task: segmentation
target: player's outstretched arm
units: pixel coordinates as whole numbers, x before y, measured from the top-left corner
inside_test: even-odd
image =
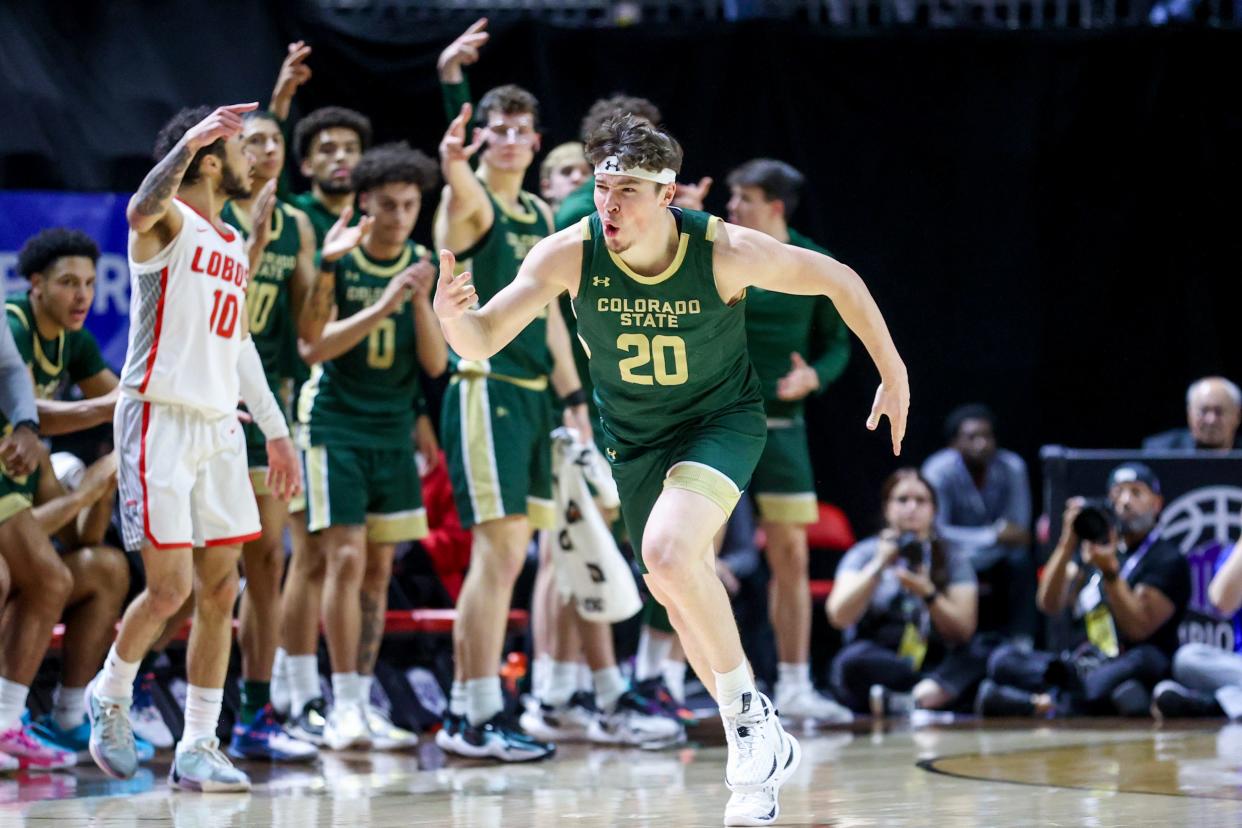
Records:
[[[467,143],[472,107],[464,103],[460,112],[450,124],[439,146],[441,170],[445,183],[435,221],[434,233],[436,245],[458,251],[465,250],[477,242],[490,226],[494,219],[491,203],[482,184],[471,167],[470,160],[483,146],[485,134],[476,128],[473,142]]]
[[[451,251],[442,249],[440,253],[440,271],[433,306],[448,344],[462,357],[469,360],[488,359],[514,339],[547,306],[566,290],[576,295],[582,256],[581,232],[576,226],[543,239],[532,249],[523,262],[515,279],[483,307],[475,309],[478,299],[469,271],[454,275],[456,260]]]
[[[286,57],[283,61],[269,101],[268,111],[283,123],[288,120],[292,102],[298,89],[312,78],[312,72],[306,61],[313,49],[302,40],[288,44]]]
[[[241,132],[243,114],[257,109],[258,104],[253,102],[217,108],[201,122],[192,127],[162,160],[149,172],[128,204],[126,216],[129,225],[142,242],[144,237],[155,236],[156,245],[145,258],[153,255],[179,233],[181,228],[180,213],[169,210],[173,198],[196,153],[201,149],[222,138],[226,139]],[[138,255],[147,252],[139,249]]]
[[[910,394],[906,367],[897,350],[882,314],[861,278],[851,268],[823,254],[784,244],[765,234],[723,222],[716,238],[713,260],[719,287],[723,296],[736,296],[748,285],[796,295],[824,295],[831,299],[843,320],[863,343],[880,373],[881,380],[867,424],[867,429],[876,430],[883,415],[890,419],[894,455],[899,454],[906,426]]]

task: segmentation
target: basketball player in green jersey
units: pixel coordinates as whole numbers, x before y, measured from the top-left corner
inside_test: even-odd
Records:
[[[305,511],[292,509],[289,522],[294,550],[282,592],[280,641],[273,670],[272,695],[274,706],[289,713],[291,734],[322,745],[326,708],[320,688],[317,653],[326,562],[324,552],[307,532]],[[341,215],[348,211],[350,226],[356,225],[363,215],[357,208],[351,173],[370,144],[373,131],[369,119],[361,113],[342,107],[331,106],[318,108],[294,124],[290,143],[301,174],[311,180],[310,191],[287,196],[292,205],[304,211],[314,228],[317,250]],[[278,118],[286,133],[293,99],[312,74],[308,61],[313,50],[302,40],[289,44],[267,108]],[[310,374],[295,340],[288,348],[289,375],[294,379],[294,400]]]
[[[5,555],[21,556],[10,569],[40,605],[67,582],[70,586],[62,617],[65,627],[61,681],[55,692],[55,709],[31,725],[17,725],[43,742],[42,751],[66,752],[72,760],[90,739],[85,710],[85,688],[105,657],[129,586],[129,573],[123,552],[102,544],[116,489],[115,459],[106,456],[93,465],[75,497],[64,498],[45,452],[38,469],[26,477],[0,472],[0,518],[6,519],[24,510],[34,517],[42,543],[28,547],[7,537]],[[85,232],[64,228],[46,228],[25,242],[17,256],[16,271],[30,282],[28,293],[6,300],[6,323],[33,389],[42,434],[48,436],[80,431],[110,421],[119,380],[105,363],[95,338],[84,325],[94,300],[98,246]],[[38,622],[39,612],[12,606],[5,615],[0,636],[21,640],[23,630]],[[57,400],[69,386],[77,386],[83,400]],[[0,428],[8,435],[15,427],[0,414]],[[36,760],[31,766],[47,768],[49,764]],[[78,519],[89,508],[79,533]],[[44,545],[50,533],[54,545]]]
[[[784,718],[839,722],[853,721],[849,710],[814,691],[809,668],[811,621],[806,526],[818,521],[818,504],[803,415],[803,401],[808,395],[820,393],[841,375],[850,357],[849,333],[829,299],[823,296],[804,297],[756,288],[748,293],[746,327],[749,352],[760,380],[768,422],[767,443],[750,484],[767,540],[765,552],[773,575],[770,585],[769,608],[778,648],[778,674],[774,702]],[[788,226],[787,216],[795,210],[804,178],[793,166],[771,159],[753,159],[729,173],[729,221],[793,245],[827,255],[827,251]]]
[[[891,419],[893,453],[899,453],[910,399],[906,370],[879,311],[859,276],[835,260],[695,211],[670,209],[682,155],[680,146],[664,132],[629,115],[608,121],[587,143],[587,158],[595,165],[597,213],[578,226],[558,233],[533,248],[516,279],[477,311],[471,309],[479,297],[468,270],[454,277],[455,257],[444,249],[434,307],[452,349],[466,359],[485,360],[505,346],[565,289],[572,293],[600,407],[602,439],[621,495],[622,511],[654,594],[667,608],[691,662],[719,703],[729,747],[724,780],[733,791],[724,816],[727,825],[763,825],[777,819],[779,788],[799,762],[799,745],[783,729],[769,700],[756,690],[724,589],[716,574],[712,541],[748,482],[762,452],[767,432],[760,385],[747,353],[744,323],[746,289],[751,286],[795,294],[829,296],[847,325],[862,339],[882,378],[867,425],[874,430],[883,415]]]
[[[314,280],[315,233],[307,215],[275,196],[275,189],[287,156],[279,122],[271,113],[256,111],[244,115],[242,141],[253,161],[251,197],[227,201],[220,216],[250,240],[251,271],[247,294],[247,309],[251,333],[273,395],[279,400],[289,399],[283,383],[290,374],[287,359],[291,342],[296,339],[297,309],[301,308]],[[301,511],[305,502],[285,503],[265,486],[267,468],[266,439],[255,423],[245,423],[244,429],[251,479],[260,513],[263,537],[243,545],[242,558],[246,581],[240,608],[241,708],[228,750],[236,758],[292,762],[313,760],[318,753],[313,744],[289,737],[278,723],[270,704],[270,684],[280,629],[280,595],[284,564],[284,533],[290,510]]]
[[[427,536],[427,525],[412,443],[420,367],[433,377],[443,373],[448,355],[429,301],[436,271],[427,250],[409,241],[424,197],[437,183],[436,164],[404,143],[377,147],[365,153],[352,173],[365,219],[351,228],[348,206],[325,240],[315,290],[303,313],[307,360],[315,367],[299,398],[310,531],[317,534],[329,561],[324,593],[325,630],[331,662],[334,703],[323,732],[326,744],[335,751],[360,745],[393,750],[417,745],[417,736],[395,727],[370,702],[371,681],[381,639],[395,544]]]
[[[451,354],[454,378],[445,396],[441,430],[461,524],[473,530],[472,563],[458,600],[454,633],[455,677],[449,715],[439,744],[454,753],[510,761],[526,761],[551,755],[554,746],[531,739],[504,710],[498,670],[511,594],[534,529],[550,529],[554,523],[551,483],[552,404],[548,394],[549,375],[558,395],[569,400],[566,419],[588,439],[591,429],[564,322],[557,307],[531,318],[508,347],[480,361]],[[441,163],[446,185],[435,223],[437,244],[458,252],[478,272],[480,289],[489,297],[510,284],[527,252],[554,229],[550,208],[520,186],[539,146],[536,99],[516,86],[501,86],[484,95],[479,106],[481,128],[475,129],[472,143],[465,138],[472,108],[465,103],[440,144]],[[483,146],[477,175],[468,162]]]

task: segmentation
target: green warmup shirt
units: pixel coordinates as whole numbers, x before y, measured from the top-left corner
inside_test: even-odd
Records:
[[[50,400],[59,397],[66,386],[75,384],[98,374],[108,368],[93,335],[85,328],[78,331],[62,330],[56,338],[46,339],[39,334],[28,294],[9,300],[6,304],[8,324],[21,357],[30,369],[37,399]],[[4,433],[8,433],[8,422],[0,413],[0,424],[4,424]]]
[[[481,307],[515,279],[521,263],[532,247],[552,232],[552,227],[535,197],[525,191],[518,193],[522,211],[509,210],[488,190],[488,196],[492,203],[494,216],[492,225],[482,238],[469,249],[458,254],[459,271],[470,270]],[[481,363],[463,360],[450,349],[450,364],[454,372],[472,371],[526,380],[545,378],[552,369],[552,357],[547,345],[547,315],[545,310],[509,344],[488,360]]]
[[[268,242],[257,270],[252,272],[247,290],[247,305],[250,331],[273,393],[280,399],[280,388],[283,376],[293,376],[288,361],[290,343],[294,343],[296,353],[296,323],[292,308],[292,283],[302,243],[301,235],[295,211],[288,204],[278,201],[272,216]],[[221,211],[222,220],[237,228],[247,240],[253,229],[248,211],[238,209],[234,202],[228,201]]]
[[[800,416],[803,410],[804,400],[784,401],[777,398],[777,384],[792,368],[791,353],[798,352],[818,374],[820,394],[844,371],[850,355],[849,330],[827,297],[797,296],[753,287],[747,292],[746,331],[750,358],[758,374],[768,416],[786,418]],[[828,252],[800,233],[789,229],[790,244],[828,255]]]
[[[343,445],[377,448],[409,447],[416,399],[420,387],[412,302],[406,300],[362,341],[342,355],[315,366],[299,397],[298,418],[310,431],[302,437],[306,446]],[[379,300],[390,280],[429,252],[421,246],[408,241],[399,256],[389,261],[372,260],[360,246],[335,263],[335,299],[339,319],[347,319]]]
[[[605,429],[623,446],[644,448],[659,444],[713,415],[760,401],[758,380],[747,353],[744,297],[730,305],[719,297],[712,266],[712,245],[720,219],[703,212],[672,208],[679,225],[680,247],[667,271],[651,277],[635,273],[606,247],[598,214],[583,220],[583,268],[577,297],[573,301],[578,321],[578,332],[589,355],[591,376]]]

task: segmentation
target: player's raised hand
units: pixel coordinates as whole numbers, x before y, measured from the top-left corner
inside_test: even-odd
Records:
[[[311,47],[302,40],[288,44],[286,56],[282,63],[272,95],[273,100],[289,98],[291,99],[299,87],[309,81],[312,76],[312,69],[305,63],[312,51]]]
[[[369,232],[374,218],[365,215],[355,226],[349,226],[355,210],[351,205],[347,205],[342,211],[341,215],[325,236],[321,254],[322,261],[329,263],[336,261],[357,247]]]
[[[468,29],[441,52],[437,64],[438,73],[442,82],[455,84],[463,81],[461,67],[474,64],[479,58],[480,50],[487,42],[491,35],[485,30],[488,23],[487,17],[483,17],[475,21]]]
[[[471,280],[471,273],[466,271],[454,276],[454,271],[456,263],[454,253],[443,248],[440,252],[440,264],[439,275],[433,307],[438,318],[442,321],[449,321],[459,318],[477,302],[477,294]]]
[[[411,268],[407,268],[390,279],[378,302],[391,313],[397,311],[405,300],[413,294],[416,286],[416,281]]]
[[[242,115],[258,108],[258,102],[220,106],[204,119],[186,132],[184,139],[187,146],[196,151],[222,138],[226,139],[241,133],[243,125]]]
[[[815,370],[808,365],[799,353],[795,352],[791,354],[791,370],[778,381],[776,390],[778,399],[789,401],[801,400],[819,388],[819,378]]]
[[[871,413],[866,424],[867,428],[873,431],[877,429],[882,416],[887,416],[890,422],[893,451],[894,455],[900,455],[902,442],[905,434],[910,398],[908,378],[904,375],[882,382],[877,390]]]
[[[418,262],[406,269],[403,273],[410,276],[413,286],[413,296],[420,299],[428,299],[436,280],[436,267],[431,264],[429,254],[425,253]]]
[[[265,480],[270,491],[281,500],[287,501],[301,493],[302,488],[300,468],[296,452],[289,437],[284,437],[266,441],[268,468]]]
[[[458,161],[469,161],[481,148],[485,139],[485,133],[480,132],[478,138],[471,144],[466,144],[466,131],[472,115],[472,106],[467,103],[462,105],[460,113],[450,124],[439,146],[439,151],[442,164],[448,164]]]
[[[685,209],[702,210],[706,198],[713,182],[712,177],[702,177],[697,184],[678,182],[672,205]]]
[[[276,204],[276,179],[271,179],[264,186],[255,199],[250,212],[252,230],[250,240],[250,247],[251,255],[263,250],[270,240],[271,220]]]

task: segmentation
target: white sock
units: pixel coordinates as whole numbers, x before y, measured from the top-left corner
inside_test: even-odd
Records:
[[[318,673],[318,660],[316,655],[287,655],[286,667],[290,697],[290,709],[293,716],[300,715],[307,703],[321,697],[322,693]]]
[[[578,667],[578,674],[576,684],[576,690],[589,693],[593,692],[594,686],[593,674],[589,666],[586,662],[579,662]]]
[[[178,751],[186,750],[194,747],[201,739],[217,739],[217,728],[223,704],[224,693],[223,688],[207,688],[190,685],[187,691],[183,735],[177,746]]]
[[[371,703],[372,688],[374,683],[374,676],[359,674],[357,680],[359,687],[358,693],[363,704],[367,705]]]
[[[543,699],[546,693],[551,674],[551,668],[552,660],[550,655],[542,654],[535,657],[531,665],[531,691],[536,699]]]
[[[778,666],[778,679],[777,684],[785,694],[797,690],[807,689],[811,687],[809,664],[805,662],[799,663],[790,663],[780,662]]]
[[[553,661],[551,675],[545,695],[541,698],[542,702],[552,707],[560,707],[566,705],[576,690],[578,674],[578,664],[574,662],[567,662]]]
[[[721,710],[729,715],[736,715],[740,710],[742,697],[747,693],[751,694],[752,704],[758,704],[757,692],[748,664],[744,659],[738,666],[724,673],[713,671],[716,683],[717,695],[717,702]]]
[[[141,661],[127,662],[120,657],[114,643],[110,649],[104,664],[100,679],[95,685],[95,692],[97,696],[124,702],[131,701],[133,696],[133,685],[139,670]]]
[[[335,706],[342,706],[350,704],[362,704],[364,700],[361,694],[362,687],[357,672],[348,673],[332,673],[331,680]]]
[[[450,694],[449,711],[452,715],[463,716],[466,714],[466,695],[465,682],[457,679],[452,682]]]
[[[663,664],[671,651],[673,640],[671,636],[654,632],[650,627],[644,627],[641,632],[640,640],[636,656],[635,667],[635,676],[637,681],[643,681],[661,676]]]
[[[605,713],[612,713],[615,709],[617,701],[628,689],[627,683],[616,665],[592,672],[595,697],[599,709]]]
[[[56,689],[53,715],[57,723],[62,729],[67,731],[80,726],[85,719],[85,687],[72,688],[60,686]]]
[[[29,687],[0,677],[0,733],[15,729],[20,725],[21,715],[25,710]]]
[[[287,662],[289,655],[283,647],[278,647],[276,651],[273,663],[272,680],[274,682],[286,679]]]
[[[662,671],[663,680],[673,698],[679,703],[685,703],[685,679],[687,668],[685,661],[675,660],[667,660],[663,662]]]
[[[504,706],[500,680],[499,676],[489,677],[469,680],[465,681],[466,705],[466,713],[469,723],[476,726],[483,724],[502,711]]]

